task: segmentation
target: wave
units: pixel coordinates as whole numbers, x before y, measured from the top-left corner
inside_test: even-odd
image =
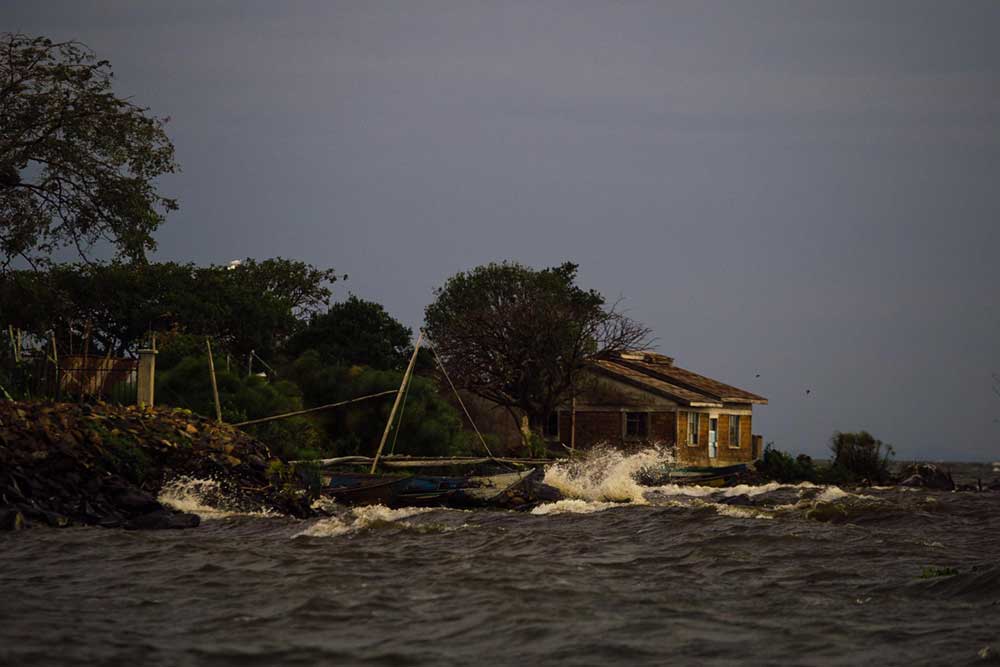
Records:
[[[246,516],[263,518],[277,516],[276,514],[267,510],[242,507],[240,503],[226,495],[217,480],[180,477],[167,482],[162,488],[158,497],[159,502],[177,510],[198,515],[203,520],[219,519],[234,516]]]
[[[637,484],[635,474],[643,469],[670,466],[674,460],[672,453],[664,447],[657,446],[634,453],[625,453],[606,446],[599,446],[586,453],[583,457],[550,465],[546,470],[544,482],[558,489],[568,499],[605,502],[623,502],[643,505],[648,502],[645,495],[649,488]]]
[[[611,508],[620,506],[619,503],[603,501],[590,501],[578,499],[564,499],[555,502],[547,503],[537,506],[531,510],[530,514],[543,516],[547,515],[568,513],[579,514],[587,514],[604,511]]]
[[[444,511],[440,508],[404,508],[392,509],[379,504],[352,508],[346,513],[317,521],[305,529],[297,533],[292,537],[335,537],[392,524],[413,516],[429,512]]]

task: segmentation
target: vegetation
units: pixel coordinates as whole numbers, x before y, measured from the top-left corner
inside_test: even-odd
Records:
[[[330,285],[338,279],[333,270],[317,268],[303,262],[277,258],[260,261],[247,259],[234,268],[222,266],[201,267],[170,262],[139,265],[109,264],[61,264],[44,271],[9,271],[0,277],[0,327],[11,326],[44,341],[54,334],[60,351],[119,356],[135,352],[155,332],[168,348],[173,337],[197,335],[204,350],[204,336],[212,337],[220,352],[227,352],[246,360],[251,350],[264,357],[274,356],[286,340],[305,326],[302,319],[317,312],[326,305],[331,295]]]
[[[868,481],[872,483],[883,483],[891,478],[890,461],[894,451],[892,447],[875,438],[865,430],[855,433],[847,433],[835,432],[831,440],[831,449],[833,453],[832,469],[835,473],[854,481]]]
[[[577,265],[569,262],[539,271],[513,262],[487,264],[452,276],[435,293],[436,299],[426,310],[426,330],[458,386],[505,408],[521,429],[526,447],[529,441],[527,423],[538,423],[561,402],[567,399],[578,380],[587,358],[600,353],[645,347],[651,339],[649,330],[606,304],[604,297],[594,290],[585,290],[576,285]]]
[[[153,232],[164,222],[166,213],[177,208],[174,200],[160,195],[154,185],[159,176],[176,171],[174,148],[163,130],[164,120],[148,115],[148,110],[113,94],[111,65],[78,42],[55,42],[46,38],[4,32],[0,39],[0,273],[17,257],[38,268],[57,248],[72,246],[83,257],[98,240],[110,240],[122,258],[135,262],[144,261],[146,251],[155,247]]]
[[[294,335],[285,347],[285,353],[297,357],[310,349],[316,353],[314,361],[323,365],[346,366],[358,364],[381,370],[401,370],[405,367],[411,348],[411,331],[389,315],[380,304],[366,301],[352,295],[346,301],[332,305],[325,313],[312,315],[307,325]]]
[[[223,422],[235,423],[303,409],[301,391],[294,383],[287,381],[269,382],[266,378],[251,376],[217,366],[216,372]],[[215,415],[215,410],[206,356],[193,356],[185,358],[172,369],[157,374],[156,391],[160,403],[186,408],[201,415]],[[321,430],[311,421],[300,416],[247,428],[247,432],[266,443],[274,453],[285,458],[317,458],[324,454],[324,440]]]
[[[768,443],[765,448],[762,459],[757,465],[757,471],[768,479],[783,483],[817,482],[818,472],[811,458],[803,454],[796,457],[774,448],[772,443]]]
[[[830,445],[833,456],[828,464],[817,464],[809,456],[802,454],[796,457],[774,448],[772,443],[767,444],[762,459],[757,465],[758,472],[765,478],[784,483],[797,483],[806,482],[836,484],[886,483],[891,480],[890,460],[894,452],[892,447],[875,438],[865,430],[855,433],[834,432]]]

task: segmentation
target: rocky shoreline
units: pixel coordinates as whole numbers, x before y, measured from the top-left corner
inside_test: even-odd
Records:
[[[179,512],[158,502],[157,497],[164,484],[182,477],[215,480],[230,503],[248,511],[267,511],[300,517],[312,516],[306,482],[273,456],[266,446],[233,427],[205,419],[186,410],[93,404],[0,401],[0,529],[18,529],[34,525],[58,526],[87,525],[133,529],[193,528],[200,523],[198,515]]]

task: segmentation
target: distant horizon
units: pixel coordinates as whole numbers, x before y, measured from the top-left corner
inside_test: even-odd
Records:
[[[114,0],[100,3],[13,3],[0,9],[4,29],[85,43],[115,71],[115,91],[165,118],[182,171],[161,181],[161,191],[180,202],[156,236],[159,247],[150,260],[224,264],[234,259],[284,256],[347,273],[350,280],[333,285],[336,301],[351,293],[379,304],[416,333],[434,288],[458,271],[505,258],[539,268],[573,260],[580,265],[580,284],[622,304],[660,339],[657,349],[685,367],[769,398],[754,411],[753,431],[783,451],[822,456],[833,432],[866,430],[914,460],[1000,461],[1000,398],[992,392],[992,373],[1000,373],[1000,190],[995,184],[1000,158],[1000,4],[915,2],[689,3],[420,3],[269,2],[145,4]]]

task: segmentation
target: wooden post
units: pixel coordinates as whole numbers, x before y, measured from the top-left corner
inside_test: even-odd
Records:
[[[141,349],[138,351],[139,359],[137,374],[137,390],[136,401],[138,405],[152,407],[154,403],[155,369],[155,360],[157,352],[155,346],[151,349]]]
[[[571,451],[575,452],[575,442],[576,420],[576,399],[575,394],[571,400],[571,432],[570,436],[571,444],[570,442]]]
[[[20,363],[20,352],[18,348],[18,342],[17,337],[15,337],[13,326],[9,324],[8,331],[9,334],[15,363]]]
[[[211,381],[217,421],[221,423],[222,421],[221,408],[217,385],[212,352],[210,343],[210,339],[206,338],[206,343],[208,354],[209,365]]]
[[[396,412],[403,396],[405,387],[414,367],[420,345],[422,341],[423,331],[421,330],[418,336],[412,355],[397,393],[385,428],[377,451],[370,470],[370,474],[374,474],[383,449],[389,435]]]

